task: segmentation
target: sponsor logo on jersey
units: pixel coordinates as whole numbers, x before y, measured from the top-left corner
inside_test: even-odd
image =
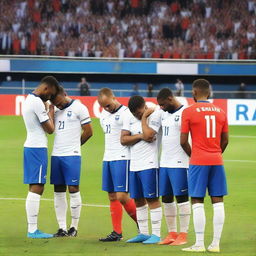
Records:
[[[175,119],[176,122],[179,121],[180,116],[178,114],[177,116],[176,114]]]

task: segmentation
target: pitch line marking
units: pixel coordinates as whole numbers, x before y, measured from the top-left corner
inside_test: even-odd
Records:
[[[93,207],[109,208],[109,207],[108,205],[104,205],[90,204],[82,204],[82,206]],[[0,200],[19,200],[24,201],[27,199],[25,198],[0,198]],[[41,198],[41,200],[46,201],[54,201],[53,199]]]
[[[224,162],[233,162],[246,163],[256,163],[256,160],[224,160]]]
[[[247,138],[256,139],[256,136],[248,136],[244,135],[246,136],[242,135],[230,135],[231,138]]]

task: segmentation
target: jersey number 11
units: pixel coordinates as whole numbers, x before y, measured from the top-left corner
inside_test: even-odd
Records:
[[[215,115],[207,115],[205,116],[206,122],[206,137],[209,138],[216,138],[216,119]]]

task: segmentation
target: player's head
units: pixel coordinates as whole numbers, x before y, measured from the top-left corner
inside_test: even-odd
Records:
[[[102,88],[99,92],[98,97],[98,101],[101,107],[105,110],[111,113],[115,112],[116,109],[118,105],[118,103],[111,89],[109,88]]]
[[[176,99],[173,94],[171,90],[168,88],[164,88],[160,90],[157,96],[157,101],[160,107],[163,111],[173,112],[177,107],[177,103]]]
[[[67,95],[62,86],[61,87],[60,85],[59,90],[57,94],[54,98],[51,99],[52,104],[56,106],[56,107],[60,109],[64,109],[65,107],[68,103],[68,101],[66,97]]]
[[[192,94],[195,101],[197,102],[198,99],[208,99],[210,96],[210,84],[208,80],[204,79],[198,79],[194,81],[192,85]]]
[[[143,97],[136,95],[137,96],[133,96],[129,99],[128,106],[128,107],[130,111],[137,119],[141,120],[143,114],[147,107],[145,103],[145,101]]]
[[[59,91],[60,85],[59,87],[59,82],[57,81],[55,77],[51,76],[46,76],[40,81],[39,88],[39,94],[38,94],[41,99],[45,102],[52,99],[56,96]]]

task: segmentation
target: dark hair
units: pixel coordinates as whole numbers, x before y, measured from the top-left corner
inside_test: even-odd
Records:
[[[194,81],[192,85],[193,88],[196,88],[203,92],[208,92],[210,89],[210,84],[208,80],[204,79],[198,79]]]
[[[145,102],[144,98],[138,95],[136,95],[131,97],[130,98],[128,104],[128,106],[129,110],[133,113],[135,113],[137,109],[141,108],[145,103]]]
[[[40,84],[44,83],[51,87],[55,87],[58,93],[59,89],[59,85],[60,87],[59,83],[55,77],[51,76],[46,76],[44,77],[43,77],[40,83]]]
[[[173,95],[172,91],[168,88],[164,88],[160,90],[157,96],[157,100],[161,99],[164,100],[168,98],[169,97],[173,97]]]

